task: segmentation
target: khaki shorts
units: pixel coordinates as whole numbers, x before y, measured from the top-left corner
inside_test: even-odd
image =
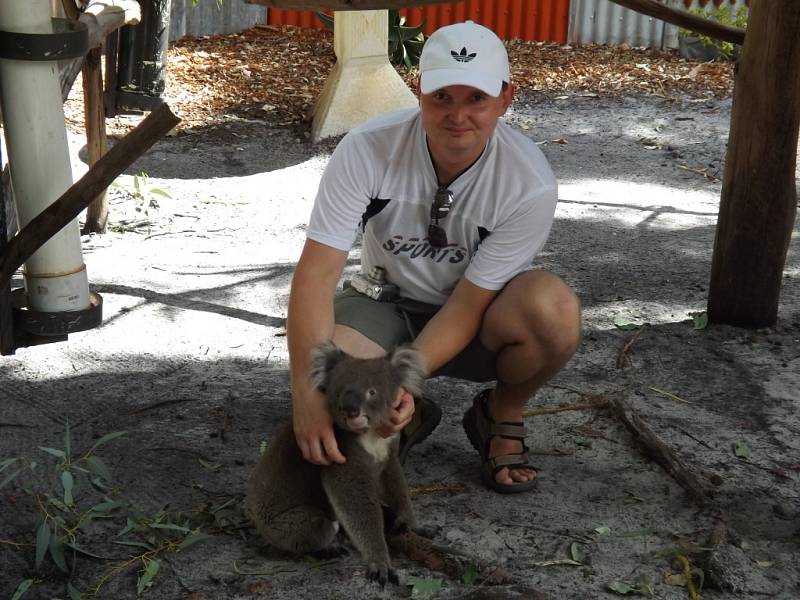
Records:
[[[349,287],[337,294],[334,302],[335,322],[358,331],[382,347],[388,352],[400,345],[413,341],[419,333],[440,307],[412,300],[400,298],[390,302],[378,302]],[[477,382],[488,382],[496,379],[495,365],[496,355],[485,347],[475,338],[462,352],[437,371],[432,376],[447,376]]]

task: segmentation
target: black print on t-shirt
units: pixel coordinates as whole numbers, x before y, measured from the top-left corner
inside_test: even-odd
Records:
[[[398,256],[403,255],[413,259],[429,259],[437,263],[440,263],[446,260],[450,263],[455,264],[462,262],[466,259],[467,255],[466,249],[455,244],[450,244],[447,246],[439,248],[433,246],[428,242],[428,238],[411,237],[406,240],[401,235],[395,235],[384,242],[382,246],[384,250]]]

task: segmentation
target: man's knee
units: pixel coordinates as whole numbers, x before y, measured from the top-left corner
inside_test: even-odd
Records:
[[[529,336],[549,353],[556,356],[569,358],[576,350],[581,340],[581,311],[580,302],[573,290],[558,276],[542,271],[531,271],[519,275],[510,282],[488,310],[484,323],[491,337],[496,332],[500,332],[501,345],[512,343],[525,343],[526,340],[519,338]]]

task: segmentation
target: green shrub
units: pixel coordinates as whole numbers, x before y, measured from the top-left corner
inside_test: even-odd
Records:
[[[707,19],[716,21],[721,24],[746,29],[749,10],[745,5],[741,6],[734,12],[733,7],[727,4],[719,7],[715,12],[707,11],[701,8],[690,9],[690,13]],[[736,45],[731,42],[720,40],[685,29],[680,29],[679,34],[680,38],[695,37],[704,47],[715,49],[719,57],[724,60],[730,60],[734,57],[736,50]]]

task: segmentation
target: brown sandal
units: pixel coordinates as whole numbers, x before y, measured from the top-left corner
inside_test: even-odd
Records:
[[[538,477],[530,481],[510,484],[500,484],[495,479],[497,472],[504,468],[524,468],[536,471],[537,469],[530,464],[528,458],[528,448],[525,443],[526,431],[522,422],[506,422],[496,423],[489,414],[488,402],[491,390],[486,388],[474,398],[473,405],[464,415],[462,423],[466,433],[472,445],[479,453],[482,461],[481,478],[484,484],[492,490],[502,493],[518,493],[528,491],[534,488],[538,482]],[[522,445],[522,452],[489,458],[490,442],[496,436],[519,441]]]

